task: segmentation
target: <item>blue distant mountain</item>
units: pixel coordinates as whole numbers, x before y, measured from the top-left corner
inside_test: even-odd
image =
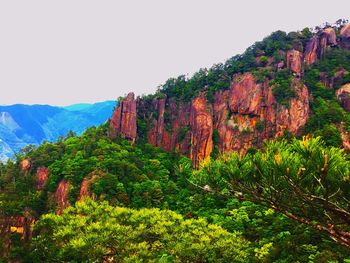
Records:
[[[78,104],[62,107],[46,105],[29,105],[19,104],[7,106],[0,106],[0,160],[4,161],[11,157],[22,148],[29,144],[39,144],[44,141],[55,141],[60,136],[65,136],[70,130],[80,134],[89,127],[99,125],[105,122],[112,114],[113,110],[116,105],[116,101],[106,101],[93,104]]]

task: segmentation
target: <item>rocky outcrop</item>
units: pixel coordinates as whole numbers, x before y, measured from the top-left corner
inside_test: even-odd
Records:
[[[57,212],[58,214],[62,214],[63,210],[70,205],[69,202],[68,198],[69,190],[69,186],[70,186],[69,182],[64,179],[63,178],[60,182],[54,195],[57,206]]]
[[[299,51],[294,49],[287,52],[287,66],[292,72],[298,76],[301,76],[302,72],[302,53]]]
[[[290,100],[290,106],[288,110],[289,120],[289,124],[287,128],[291,133],[296,134],[300,128],[301,127],[305,125],[309,116],[310,112],[309,107],[309,95],[307,87],[303,84],[297,79],[292,80],[292,89],[296,92],[296,96]]]
[[[158,146],[158,147],[163,146],[165,128],[164,130],[164,120],[165,106],[166,100],[164,97],[163,99],[159,99],[155,100],[152,101],[152,107],[157,114],[156,118],[153,118],[150,129],[151,132],[148,133],[148,139],[151,144]]]
[[[91,179],[89,178],[84,178],[84,179],[81,185],[79,194],[78,201],[80,201],[84,199],[85,197],[89,197],[90,195],[90,191],[89,186]]]
[[[246,74],[240,75],[241,74],[234,76],[231,87],[229,99],[229,104],[231,112],[241,114],[245,114],[258,115],[260,110],[261,105],[261,101],[262,91],[261,84],[256,84],[253,74]]]
[[[291,98],[288,107],[278,104],[273,95],[273,88],[267,80],[259,84],[251,73],[239,74],[234,75],[229,90],[219,91],[214,94],[212,102],[207,101],[205,91],[201,92],[198,96],[188,102],[178,102],[173,98],[138,99],[136,106],[137,117],[140,121],[142,130],[138,131],[138,137],[145,139],[150,143],[166,150],[173,150],[187,155],[192,159],[194,166],[198,166],[201,161],[209,158],[215,146],[221,152],[234,151],[245,152],[251,147],[260,146],[265,139],[283,136],[285,129],[294,134],[299,132],[300,128],[306,123],[309,115],[309,96],[307,88],[299,79],[298,75],[302,74],[302,56],[299,51],[293,50],[289,52],[288,66],[297,74],[291,83],[291,88],[295,93],[295,97]],[[129,96],[124,100],[128,103],[134,100]],[[123,112],[120,108],[125,106],[122,102],[116,112]],[[116,126],[114,121],[112,125]]]
[[[213,131],[213,127],[212,112],[211,105],[207,103],[204,93],[200,97],[195,98],[192,102],[190,121],[191,133],[191,141],[190,156],[196,168],[199,165],[200,161],[205,160],[209,157],[212,151],[213,145],[212,137]]]
[[[136,126],[136,101],[134,97],[134,93],[129,93],[125,99],[121,101],[119,106],[116,109],[112,116],[111,122],[110,122],[116,136],[120,136],[124,138],[128,139],[132,141],[135,141],[137,135]]]
[[[319,40],[318,55],[319,58],[323,57],[324,54],[328,46],[334,47],[333,46],[337,45],[336,34],[334,29],[330,27],[329,27],[325,29],[324,29],[319,36]]]
[[[321,58],[324,54],[328,46],[332,47],[338,45],[335,31],[332,27],[328,27],[322,31],[317,35],[310,39],[306,46],[304,57],[304,61],[307,65],[311,65],[316,62],[317,59]]]
[[[22,172],[29,172],[32,166],[32,164],[30,160],[28,159],[23,159],[20,163],[20,168]]]
[[[350,112],[350,83],[345,85],[344,85],[336,91],[336,96],[339,101],[344,109],[348,112]]]
[[[329,28],[324,29],[321,35],[321,38],[325,38],[327,40],[323,41],[326,42],[327,45],[332,46],[332,47],[337,45],[337,42],[335,30],[331,27],[327,27]]]
[[[340,31],[341,45],[344,48],[350,49],[350,22],[349,24],[345,24]]]
[[[318,57],[317,52],[318,48],[319,38],[316,36],[314,36],[307,44],[306,46],[304,58],[304,62],[308,65],[315,63]]]
[[[37,170],[36,174],[37,190],[43,190],[45,186],[48,179],[48,177],[49,171],[47,167],[39,167]]]

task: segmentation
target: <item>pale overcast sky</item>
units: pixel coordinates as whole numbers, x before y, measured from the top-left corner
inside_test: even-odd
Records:
[[[136,94],[151,93],[169,77],[175,77],[181,74],[191,74],[202,67],[210,67],[213,63],[223,62],[228,58],[244,51],[247,47],[276,30],[293,31],[322,24],[327,21],[333,22],[340,18],[350,19],[350,1],[298,0],[239,0],[235,1],[223,0],[208,1],[200,0],[138,0],[113,1],[109,0],[0,0],[0,104],[33,103],[61,105],[83,102],[95,102],[105,100],[112,100],[133,90]]]

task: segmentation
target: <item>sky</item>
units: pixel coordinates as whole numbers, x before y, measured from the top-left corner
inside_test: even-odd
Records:
[[[340,18],[350,19],[350,0],[331,1],[319,0],[245,0],[241,1],[217,0],[213,1],[201,0],[127,0],[123,1],[115,0],[0,0],[0,104],[13,104],[17,103],[63,105],[86,102],[96,102],[106,100],[113,100],[132,91],[138,95],[152,93],[169,78],[184,74],[190,75],[201,68],[208,67],[241,53],[248,47],[276,30],[291,31],[301,30],[306,27],[313,27],[328,22],[334,22]]]

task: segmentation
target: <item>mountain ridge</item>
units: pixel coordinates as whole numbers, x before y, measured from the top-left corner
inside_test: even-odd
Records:
[[[0,139],[2,139],[2,152],[1,160],[5,161],[9,158],[13,157],[15,153],[19,151],[29,144],[39,145],[43,140],[54,141],[60,136],[64,136],[70,131],[80,134],[88,127],[101,124],[108,119],[116,103],[115,101],[106,101],[93,104],[88,104],[83,110],[68,110],[63,107],[40,104],[27,105],[25,104],[19,104],[0,106]]]
[[[324,126],[319,128],[319,132],[327,133],[335,128],[339,130],[339,134],[332,134],[338,138],[345,138],[340,127],[343,121],[349,129],[348,107],[341,109],[338,105],[347,105],[349,100],[349,90],[343,87],[350,82],[349,75],[350,25],[340,20],[335,24],[327,26],[314,33],[307,29],[287,34],[281,31],[276,31],[262,41],[257,42],[242,55],[235,56],[222,64],[217,64],[209,69],[202,69],[189,78],[182,76],[168,80],[155,94],[136,98],[133,92],[121,100],[112,117],[111,124],[113,136],[119,136],[133,141],[142,140],[167,150],[175,150],[190,157],[196,167],[201,161],[209,159],[210,155],[232,151],[246,152],[251,148],[260,147],[264,140],[289,135],[299,135],[315,131],[315,100],[321,100],[331,105],[338,115],[338,120],[324,116]],[[343,141],[342,145],[347,146],[348,142]]]

